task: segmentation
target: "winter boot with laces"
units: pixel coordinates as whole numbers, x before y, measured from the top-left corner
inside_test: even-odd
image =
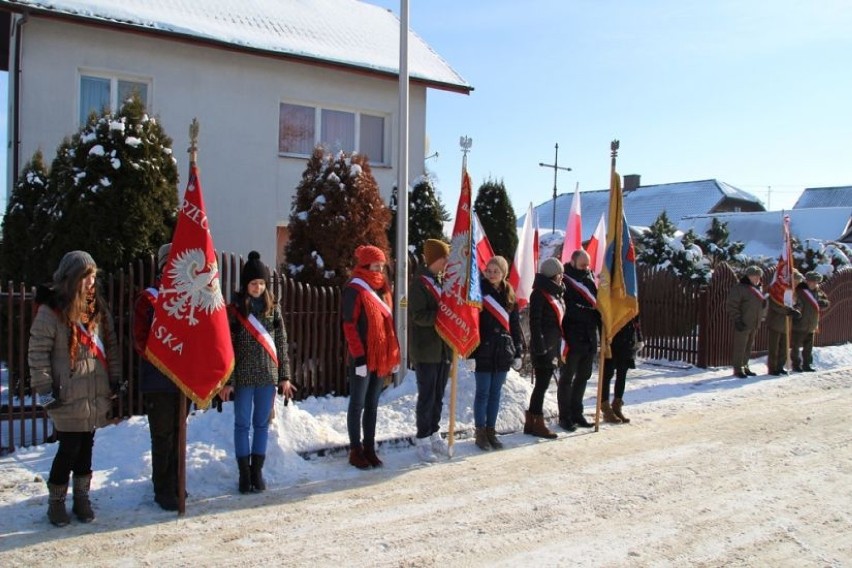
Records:
[[[73,476],[73,502],[72,511],[80,522],[88,523],[94,520],[95,515],[90,502],[89,495],[92,474],[79,475],[75,473]]]
[[[66,499],[68,484],[60,485],[48,483],[48,510],[47,514],[49,520],[54,526],[61,527],[67,526],[70,522],[70,517],[66,508]]]

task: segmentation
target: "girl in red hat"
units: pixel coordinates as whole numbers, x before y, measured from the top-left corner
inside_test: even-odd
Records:
[[[355,250],[356,265],[342,293],[343,328],[352,362],[349,367],[350,397],[347,418],[347,425],[350,442],[349,464],[360,469],[379,467],[383,464],[375,452],[375,435],[378,401],[384,386],[389,383],[391,375],[399,370],[400,349],[395,329],[391,291],[384,270],[386,259],[384,252],[376,246],[362,245]]]

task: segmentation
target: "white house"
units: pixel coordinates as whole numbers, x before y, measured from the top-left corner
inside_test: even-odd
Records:
[[[194,116],[201,122],[199,163],[208,216],[217,248],[243,254],[252,248],[260,251],[266,261],[280,260],[293,195],[314,144],[322,143],[333,150],[355,151],[369,155],[374,173],[386,198],[397,180],[399,19],[386,9],[356,0],[201,0],[0,0],[0,46],[7,48],[9,79],[9,137],[7,193],[20,167],[40,148],[49,160],[62,139],[73,134],[90,111],[116,107],[130,91],[136,89],[173,139],[183,183],[188,169],[188,127]],[[410,109],[409,125],[409,179],[423,175],[426,146],[425,120],[428,88],[468,94],[473,88],[418,36],[409,34]]]

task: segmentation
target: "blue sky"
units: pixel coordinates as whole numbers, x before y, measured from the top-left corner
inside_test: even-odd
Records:
[[[427,127],[431,151],[440,155],[427,161],[449,210],[455,210],[460,180],[460,134],[474,138],[468,166],[476,187],[489,176],[504,180],[519,217],[530,202],[540,203],[552,197],[553,171],[538,166],[539,162],[552,163],[555,143],[560,143],[559,163],[574,170],[559,173],[558,192],[604,189],[608,182],[610,139],[620,138],[619,172],[641,174],[643,185],[715,178],[754,193],[773,209],[790,208],[804,187],[852,185],[849,135],[852,130],[852,111],[848,102],[852,88],[852,11],[847,0],[532,0],[410,0],[410,25],[476,89],[470,96],[438,91],[429,92]],[[370,0],[399,13],[398,0]],[[2,104],[0,111],[3,143],[7,108]],[[6,92],[7,75],[0,72],[0,92]],[[0,160],[0,172],[5,180],[5,160]]]
[[[464,134],[474,139],[468,167],[476,187],[487,177],[503,178],[519,217],[532,199],[537,204],[552,197],[553,173],[537,164],[552,163],[555,142],[559,143],[559,163],[574,170],[559,173],[559,193],[607,188],[610,139],[621,139],[618,172],[641,174],[643,185],[716,178],[757,195],[765,204],[771,187],[770,209],[790,208],[804,187],[852,185],[852,154],[848,140],[852,127],[852,66],[852,11],[848,0],[642,0],[531,0],[410,0],[410,25],[476,89],[470,96],[430,91],[427,122],[431,151],[440,153],[427,164],[437,174],[442,195],[453,212],[457,201],[461,158],[457,139]],[[399,12],[398,0],[370,1]]]

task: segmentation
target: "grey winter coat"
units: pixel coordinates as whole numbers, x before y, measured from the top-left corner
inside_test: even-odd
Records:
[[[108,368],[84,345],[79,345],[74,368],[70,368],[69,343],[69,329],[58,312],[48,305],[41,305],[31,326],[28,356],[32,387],[35,392],[41,394],[52,392],[61,405],[47,412],[57,430],[63,432],[90,432],[109,423],[112,418],[112,391],[119,384],[121,372],[121,361],[113,323],[110,314],[103,314],[104,321],[95,330],[105,348]]]

